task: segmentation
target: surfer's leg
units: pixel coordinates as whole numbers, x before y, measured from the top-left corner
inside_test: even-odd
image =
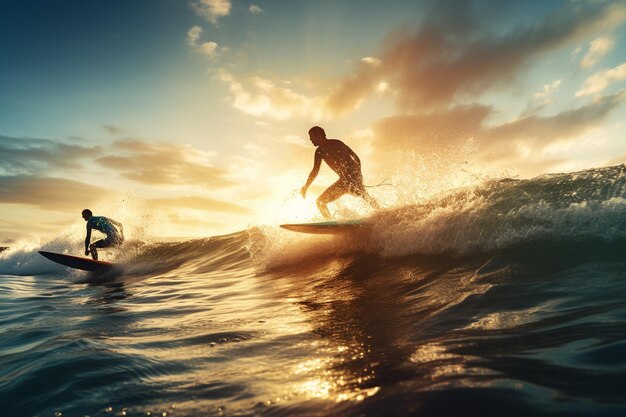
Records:
[[[332,217],[327,207],[327,204],[324,203],[318,200],[316,203],[319,210],[325,219],[329,219],[332,218]]]
[[[98,257],[97,248],[103,246],[101,246],[104,241],[105,240],[99,240],[89,245],[89,250],[91,254],[93,260],[98,260]]]
[[[362,179],[351,186],[351,194],[361,197],[371,206],[375,209],[378,210],[380,207],[379,203],[368,193],[363,183]]]
[[[365,190],[362,196],[365,200],[366,201],[376,210],[380,209],[380,206],[378,202]]]
[[[99,240],[93,243],[89,246],[92,257],[94,260],[98,260],[98,257],[97,248],[105,248],[113,245],[113,243],[112,239],[108,236],[106,237],[108,238]]]
[[[346,181],[342,179],[339,179],[327,189],[318,197],[316,201],[318,208],[324,217],[328,219],[332,217],[327,207],[328,204],[334,201],[343,195],[349,192],[349,187]]]

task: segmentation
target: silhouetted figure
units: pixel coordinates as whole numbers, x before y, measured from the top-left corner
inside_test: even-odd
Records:
[[[307,190],[318,174],[322,160],[338,175],[339,179],[321,194],[316,200],[318,208],[325,218],[331,218],[327,205],[345,194],[350,194],[364,198],[373,208],[378,209],[379,205],[375,199],[368,194],[363,183],[363,178],[360,159],[351,148],[338,139],[328,139],[324,130],[318,126],[314,126],[308,132],[312,144],[317,147],[315,152],[314,165],[305,185],[301,188],[301,194],[305,198]]]
[[[82,217],[87,222],[86,229],[87,227],[85,243],[85,255],[91,253],[92,259],[97,260],[98,258],[97,248],[102,248],[120,245],[124,242],[123,229],[123,225],[120,223],[103,216],[93,216],[91,210],[86,209],[82,211]],[[90,244],[92,228],[106,234],[106,238],[102,239]]]

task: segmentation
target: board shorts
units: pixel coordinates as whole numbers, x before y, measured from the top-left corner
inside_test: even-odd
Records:
[[[108,236],[104,239],[99,240],[91,245],[97,248],[102,248],[120,245],[121,244],[123,243],[124,239],[122,236],[116,234],[112,234],[110,235],[106,235]]]

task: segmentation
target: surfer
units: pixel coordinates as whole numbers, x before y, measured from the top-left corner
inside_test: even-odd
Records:
[[[308,133],[312,144],[317,147],[314,159],[314,165],[305,185],[301,189],[302,196],[306,198],[306,193],[310,185],[318,175],[322,160],[339,176],[338,180],[324,191],[316,200],[318,208],[323,216],[328,219],[332,217],[326,205],[346,194],[350,194],[361,197],[370,204],[373,208],[378,209],[379,205],[375,199],[368,194],[364,186],[360,160],[353,150],[340,140],[327,138],[324,129],[318,126],[313,126]]]
[[[88,209],[82,210],[82,217],[87,223],[86,227],[85,252],[85,256],[90,254],[94,260],[98,260],[97,248],[102,248],[120,245],[124,242],[123,229],[123,225],[116,221],[103,216],[93,216],[92,211]],[[90,244],[92,228],[106,234],[106,238],[102,239]]]

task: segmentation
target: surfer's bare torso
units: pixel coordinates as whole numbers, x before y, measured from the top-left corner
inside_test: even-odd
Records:
[[[342,179],[357,181],[362,180],[361,165],[359,158],[346,144],[339,140],[335,139],[329,139],[322,145],[318,146],[315,153],[315,165],[320,164],[322,160]]]

